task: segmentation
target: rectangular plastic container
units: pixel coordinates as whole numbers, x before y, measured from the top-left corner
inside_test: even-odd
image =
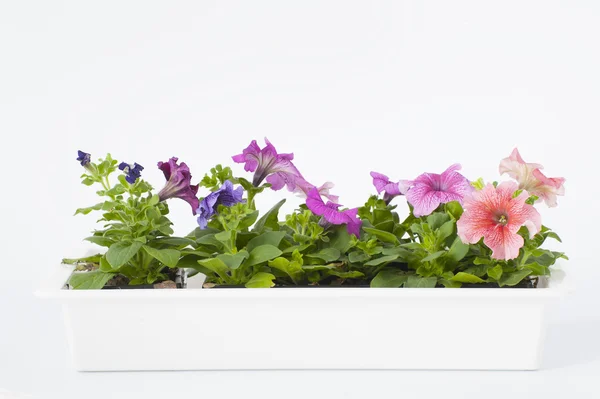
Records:
[[[63,288],[73,269],[62,264],[36,295],[58,301],[62,306],[66,330],[76,370],[85,371],[152,370],[288,369],[417,369],[530,370],[539,369],[545,332],[545,314],[555,301],[565,294],[565,286],[562,271],[555,270],[552,278],[541,281],[539,289],[466,288],[462,289],[426,288],[359,288],[201,289],[201,276],[188,279],[188,289],[120,290],[68,290]]]

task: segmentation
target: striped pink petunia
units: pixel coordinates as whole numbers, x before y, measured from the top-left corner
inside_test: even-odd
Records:
[[[524,245],[524,239],[517,233],[522,226],[527,227],[531,238],[541,230],[541,216],[533,206],[526,203],[529,194],[525,190],[517,196],[513,197],[518,188],[517,184],[513,182],[504,182],[496,187],[491,184],[486,185],[482,190],[473,192],[464,199],[464,212],[457,224],[458,234],[464,243],[476,244],[482,238],[485,245],[492,249],[492,258],[497,259],[509,260],[518,257],[520,248]]]
[[[456,201],[462,203],[463,198],[473,190],[473,188],[468,180],[457,171],[461,169],[461,164],[454,164],[441,174],[425,173],[419,176],[411,182],[412,186],[406,194],[407,200],[414,207],[413,214],[418,217],[430,215],[440,204]]]

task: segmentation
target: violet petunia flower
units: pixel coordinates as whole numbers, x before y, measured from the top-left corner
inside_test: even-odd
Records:
[[[245,163],[244,169],[249,172],[254,172],[253,185],[257,188],[265,178],[273,190],[279,190],[285,186],[291,191],[296,190],[296,181],[303,178],[292,162],[293,158],[293,154],[278,153],[273,145],[265,137],[266,146],[261,149],[257,144],[256,140],[253,140],[247,148],[243,150],[242,154],[236,155],[232,157],[233,161],[237,163]]]
[[[80,162],[81,165],[85,167],[86,166],[90,163],[91,159],[91,154],[78,150],[78,156],[76,160]]]
[[[334,225],[346,224],[348,232],[349,233],[359,237],[360,233],[360,229],[362,225],[362,221],[358,217],[358,208],[354,208],[341,211],[338,210],[342,205],[329,201],[326,204],[322,199],[317,188],[315,187],[309,191],[306,202],[306,204],[309,210],[316,215],[322,216],[325,221]]]
[[[196,196],[198,189],[198,185],[191,185],[191,174],[189,168],[184,161],[177,165],[178,157],[172,157],[166,162],[158,162],[157,166],[163,173],[167,181],[166,185],[163,188],[158,194],[161,201],[164,201],[170,198],[179,198],[189,203],[192,208],[193,214],[195,215],[199,204],[199,200]]]
[[[384,200],[388,205],[394,197],[401,195],[405,195],[409,188],[410,188],[411,182],[406,180],[401,180],[398,182],[391,182],[387,175],[372,171],[370,174],[373,179],[373,184],[376,189],[378,194],[384,191]]]
[[[197,210],[196,211],[198,215],[197,221],[201,229],[205,229],[210,218],[217,213],[218,205],[231,206],[246,201],[242,199],[243,195],[243,188],[240,186],[233,190],[233,183],[228,180],[224,182],[221,188],[209,194],[200,202]]]
[[[441,174],[425,173],[419,176],[411,182],[412,186],[406,194],[407,200],[414,208],[413,212],[416,217],[425,216],[430,214],[441,204],[453,201],[459,201],[462,205],[463,197],[473,191],[473,188],[468,180],[457,171],[461,169],[461,164],[454,164]]]
[[[118,167],[121,170],[126,174],[125,178],[128,183],[133,184],[135,183],[137,179],[141,177],[141,172],[144,168],[144,167],[136,163],[132,165],[124,162],[121,162]]]

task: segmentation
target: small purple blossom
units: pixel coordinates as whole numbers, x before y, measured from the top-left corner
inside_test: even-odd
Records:
[[[121,162],[118,167],[121,170],[126,174],[125,178],[128,183],[133,184],[135,183],[137,179],[141,177],[141,172],[144,168],[144,167],[136,163],[132,165],[124,162]]]
[[[178,157],[172,157],[166,162],[158,162],[157,166],[163,173],[167,181],[166,184],[158,194],[161,201],[164,201],[171,198],[179,198],[187,202],[191,205],[194,216],[200,203],[196,195],[198,191],[198,185],[191,185],[191,174],[189,168],[184,161],[177,165]]]
[[[265,138],[266,145],[262,150],[254,139],[247,148],[243,150],[242,154],[236,155],[232,157],[233,161],[237,163],[244,163],[244,169],[249,172],[254,172],[253,185],[257,188],[265,178],[273,190],[279,190],[285,186],[291,191],[296,190],[297,181],[303,179],[300,173],[292,163],[293,158],[293,154],[278,153],[273,145]]]
[[[308,209],[316,215],[322,216],[325,221],[334,225],[346,224],[348,232],[349,233],[359,237],[360,233],[360,229],[362,225],[362,221],[358,217],[358,208],[354,208],[341,211],[338,210],[342,205],[329,201],[326,204],[322,199],[317,188],[315,187],[308,192],[306,203]]]
[[[377,172],[372,171],[370,174],[373,179],[373,184],[376,189],[378,194],[384,191],[384,200],[387,204],[395,197],[401,195],[405,195],[409,188],[410,188],[411,182],[406,180],[401,180],[398,182],[391,182],[389,178],[385,175]]]
[[[425,216],[430,214],[441,204],[453,201],[457,201],[462,204],[463,198],[473,190],[469,180],[456,171],[461,169],[461,164],[454,164],[441,174],[425,173],[421,175],[411,182],[412,186],[406,194],[407,200],[414,208],[413,212],[416,217]]]
[[[78,150],[78,154],[77,161],[79,161],[81,165],[85,167],[86,166],[90,163],[91,159],[91,155],[88,153]]]
[[[243,195],[243,188],[239,185],[235,190],[233,187],[233,183],[228,180],[224,182],[221,188],[209,194],[201,201],[197,210],[196,211],[198,215],[197,221],[201,229],[205,229],[210,218],[217,213],[218,205],[231,206],[246,201],[242,199]]]

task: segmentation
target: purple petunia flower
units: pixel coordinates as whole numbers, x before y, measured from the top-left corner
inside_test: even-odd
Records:
[[[463,198],[473,190],[469,180],[456,171],[461,169],[461,164],[454,164],[441,174],[425,173],[421,175],[411,182],[412,186],[406,194],[407,200],[414,208],[413,212],[416,217],[430,215],[440,204],[458,200],[462,205]]]
[[[125,178],[128,183],[134,184],[139,177],[141,177],[141,172],[144,168],[144,167],[136,163],[132,165],[124,162],[121,162],[118,167],[121,170],[126,174]]]
[[[240,186],[233,190],[233,183],[227,179],[222,186],[222,187],[206,196],[200,203],[198,208],[196,211],[199,215],[197,219],[200,229],[206,229],[209,220],[217,211],[218,205],[231,206],[237,203],[245,202],[242,198],[243,194],[243,188]]]
[[[378,193],[384,192],[384,201],[389,204],[390,201],[395,197],[401,195],[405,195],[410,187],[411,182],[406,180],[401,180],[398,182],[391,182],[387,176],[383,174],[376,172],[372,171],[370,174],[373,179],[373,183]]]
[[[341,211],[338,210],[342,205],[329,201],[324,203],[317,188],[314,188],[309,191],[306,202],[307,208],[316,215],[322,216],[324,220],[332,224],[337,225],[346,224],[349,233],[359,237],[360,233],[360,229],[362,225],[362,221],[358,217],[358,208],[354,208]]]
[[[278,154],[274,146],[265,137],[266,146],[261,149],[257,144],[256,140],[253,140],[247,148],[243,150],[243,153],[232,157],[233,161],[237,163],[245,163],[244,169],[249,172],[254,172],[253,183],[255,187],[259,186],[265,178],[273,190],[279,190],[286,185],[289,191],[294,191],[298,180],[303,179],[300,173],[292,163],[293,158],[293,154]]]
[[[181,162],[181,164],[177,165],[178,157],[172,157],[166,162],[158,162],[157,166],[163,173],[167,182],[163,189],[158,193],[160,201],[164,201],[171,198],[179,198],[189,203],[192,208],[193,214],[195,215],[199,204],[199,200],[196,196],[198,189],[198,185],[191,185],[191,174],[189,168],[185,162]]]
[[[78,156],[76,160],[79,161],[80,161],[81,165],[85,167],[86,166],[90,163],[91,159],[91,155],[88,153],[78,150]]]

